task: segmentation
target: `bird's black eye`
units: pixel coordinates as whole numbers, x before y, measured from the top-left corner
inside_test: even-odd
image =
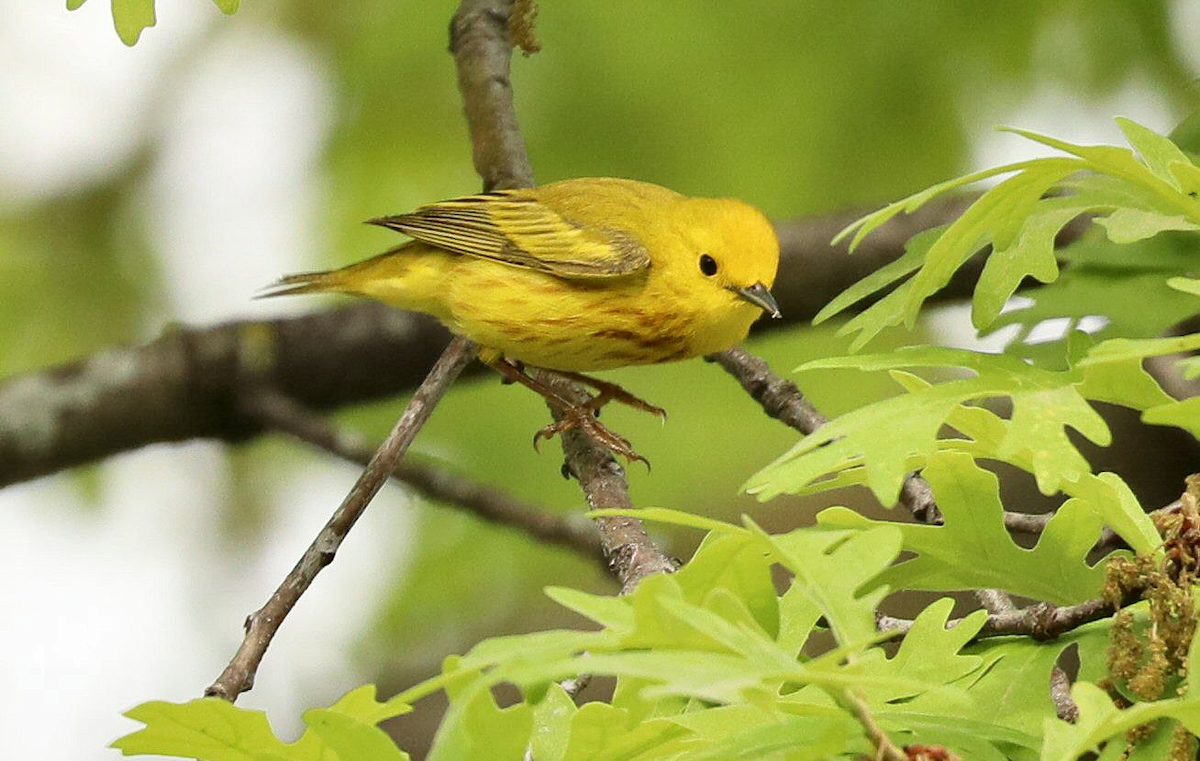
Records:
[[[702,273],[707,276],[712,276],[716,274],[718,270],[718,266],[715,260],[708,254],[701,254],[699,261],[699,266]]]

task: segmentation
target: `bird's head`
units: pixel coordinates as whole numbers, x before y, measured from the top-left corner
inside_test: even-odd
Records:
[[[695,291],[706,295],[705,301],[728,302],[728,308],[754,307],[762,312],[750,312],[754,318],[764,313],[778,319],[781,315],[778,306],[769,289],[774,282],[779,261],[779,244],[773,226],[763,213],[753,206],[734,199],[716,199],[694,198],[683,201],[680,210],[680,229],[684,231],[690,261],[681,262],[683,271],[691,268],[690,278],[696,281]]]

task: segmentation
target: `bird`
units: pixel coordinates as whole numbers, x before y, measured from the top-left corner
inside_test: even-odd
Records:
[[[779,319],[779,307],[771,292],[779,263],[779,246],[774,227],[760,210],[738,199],[689,197],[655,184],[619,178],[577,178],[529,188],[497,190],[428,204],[409,213],[375,218],[367,222],[401,233],[412,239],[374,257],[335,270],[287,275],[258,295],[264,297],[325,292],[370,297],[399,308],[430,314],[452,331],[477,343],[480,357],[507,381],[519,383],[546,397],[559,413],[559,421],[537,431],[533,443],[577,427],[630,461],[642,460],[627,440],[598,422],[599,408],[614,400],[665,418],[666,411],[586,372],[683,360],[731,348],[744,340],[753,322],[765,314]],[[570,402],[527,370],[530,365],[590,386],[598,392],[585,405]]]

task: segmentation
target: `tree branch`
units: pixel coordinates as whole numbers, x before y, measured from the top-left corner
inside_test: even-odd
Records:
[[[1101,599],[1087,601],[1073,606],[1060,607],[1047,603],[1039,603],[1028,607],[988,614],[988,619],[974,639],[1016,635],[1030,636],[1040,641],[1050,641],[1085,624],[1111,616],[1117,610],[1112,604]],[[904,635],[912,628],[912,620],[883,615],[878,615],[877,626],[881,631],[897,631]],[[963,619],[953,619],[947,622],[947,629],[959,624]]]
[[[0,380],[0,487],[32,479],[155,443],[205,438],[239,442],[261,434],[264,430],[236,410],[246,368],[271,387],[308,408],[323,411],[407,392],[416,387],[448,341],[450,334],[433,320],[372,302],[363,302],[295,318],[237,321],[208,327],[171,329],[147,345],[108,349],[94,356]],[[938,199],[911,215],[894,220],[863,241],[852,257],[827,243],[833,234],[860,211],[803,218],[777,225],[782,247],[781,265],[774,290],[785,318],[764,323],[763,328],[791,327],[808,319],[843,288],[900,255],[909,234],[954,219],[967,201]],[[497,2],[469,2],[470,15],[456,17],[460,29],[467,18],[481,19],[490,29],[487,35],[460,32],[456,59],[470,62],[485,60],[497,80],[464,75],[464,86],[491,100],[508,91],[507,69],[479,56],[500,53],[494,37],[502,27],[494,15]],[[507,168],[486,173],[484,181],[498,184],[528,179],[521,141],[486,128],[486,121],[472,137],[477,162],[497,154]],[[970,263],[938,298],[956,297],[968,292],[979,269]],[[468,119],[480,117],[477,109],[468,109]]]
[[[405,459],[397,464],[392,478],[409,486],[428,499],[453,505],[490,522],[518,529],[543,542],[571,549],[587,557],[598,557],[600,546],[595,526],[585,519],[571,520],[522,502],[504,492],[434,466]],[[268,429],[284,433],[342,459],[364,466],[368,465],[373,451],[360,437],[340,430],[321,416],[274,391],[263,390],[249,393],[243,405],[247,412]]]
[[[233,701],[239,694],[252,688],[257,668],[279,627],[319,572],[333,560],[339,546],[372,499],[392,473],[398,461],[428,418],[436,404],[462,370],[475,356],[475,344],[463,338],[455,338],[436,363],[381,446],[371,458],[364,471],[332,516],[264,606],[247,618],[245,637],[231,661],[214,683],[205,690],[205,694]]]
[[[458,80],[473,148],[474,167],[484,182],[484,190],[529,187],[534,184],[533,173],[514,108],[510,74],[512,44],[509,33],[509,19],[512,12],[512,0],[463,0],[450,25],[450,49],[457,63]]]
[[[578,481],[592,509],[633,509],[633,504],[628,491],[624,470],[607,449],[576,428],[567,431],[561,435],[566,471]],[[668,573],[677,570],[678,564],[666,555],[650,540],[641,521],[628,516],[596,517],[604,555],[622,587],[621,594],[631,592],[644,577],[655,573]],[[590,396],[576,385],[552,373],[539,373],[539,379],[565,398],[577,404],[585,403]],[[551,407],[555,420],[561,419],[560,412]]]
[[[1016,610],[1016,606],[1009,595],[1001,590],[993,589],[980,589],[975,591],[975,596],[985,610],[992,614],[998,614],[1010,612]]]
[[[1025,635],[1041,641],[1049,641],[1085,624],[1111,616],[1116,610],[1112,604],[1102,599],[1097,599],[1071,606],[1061,607],[1045,602],[1026,607],[990,615],[979,635],[983,637],[1014,635]]]

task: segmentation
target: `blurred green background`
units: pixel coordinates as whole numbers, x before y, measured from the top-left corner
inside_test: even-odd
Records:
[[[77,11],[10,3],[0,13],[0,256],[0,375],[14,374],[156,335],[177,320],[197,324],[322,309],[321,299],[252,303],[251,294],[283,272],[348,263],[394,244],[395,237],[360,221],[477,189],[446,34],[453,2],[263,0],[225,18],[204,0],[166,2],[136,48],[122,47],[99,0]],[[880,203],[965,170],[1031,155],[1034,147],[989,129],[1004,122],[1088,143],[1120,139],[1110,117],[1120,113],[1165,133],[1188,111],[1196,72],[1200,3],[1144,0],[695,3],[575,0],[542,3],[537,29],[544,51],[514,60],[513,78],[521,123],[539,180],[604,174],[654,181],[688,194],[741,196],[778,219]],[[14,626],[7,647],[41,647],[41,682],[81,719],[79,731],[56,739],[66,758],[105,757],[99,747],[129,727],[115,714],[142,699],[188,699],[213,678],[237,643],[242,615],[261,603],[353,480],[355,471],[290,442],[267,438],[239,448],[209,443],[162,448],[0,492],[0,507],[27,540],[9,572],[17,618],[40,617],[38,626]],[[361,681],[379,681],[389,693],[436,671],[441,658],[485,636],[573,623],[539,592],[548,583],[613,590],[600,566],[442,506],[419,503],[390,486],[339,558],[289,620],[245,704],[267,708],[278,727],[294,727],[299,707],[325,703]],[[610,375],[672,413],[667,425],[621,409],[605,415],[655,466],[629,468],[634,502],[735,519],[743,511],[773,528],[799,524],[828,501],[757,504],[738,493],[738,484],[796,438],[765,415],[718,369],[699,361]],[[564,514],[584,508],[577,484],[561,479],[556,445],[535,454],[528,441],[546,419],[545,406],[531,394],[484,378],[462,383],[444,400],[413,451]],[[844,347],[829,329],[794,328],[750,342],[780,372]],[[802,388],[830,415],[889,391],[885,381],[852,372],[804,375]],[[406,401],[391,399],[337,415],[340,422],[378,439]],[[437,716],[431,709],[396,726],[407,748],[420,747]],[[96,627],[54,612],[54,601],[87,593]],[[58,650],[82,643],[112,663],[80,666]],[[935,322],[942,340],[971,341],[954,312]],[[45,748],[29,707],[9,706],[31,733],[26,748]],[[698,535],[662,533],[673,554],[686,558]],[[110,669],[139,674],[112,691]],[[86,591],[71,582],[84,567],[93,571]],[[48,642],[38,634],[49,624],[63,630]]]

